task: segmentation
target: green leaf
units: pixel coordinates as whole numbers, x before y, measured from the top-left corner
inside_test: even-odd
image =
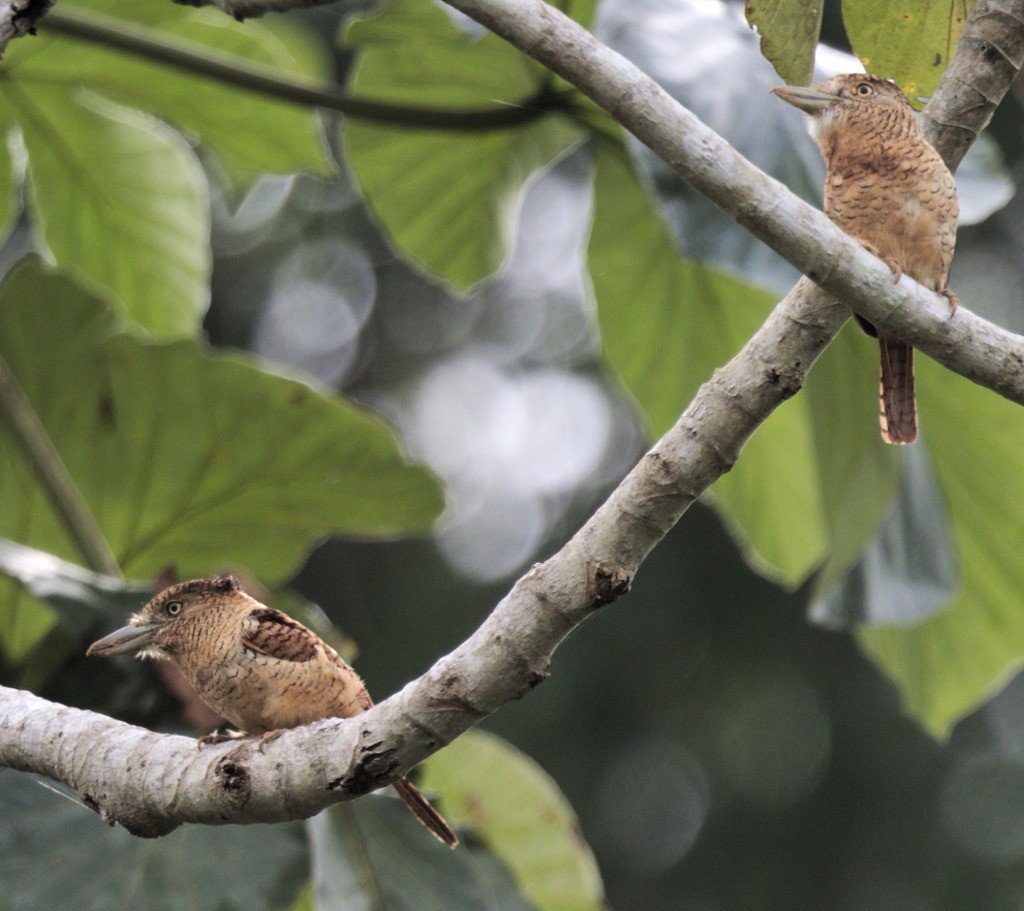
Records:
[[[760,35],[762,53],[773,65],[785,82],[795,85],[806,85],[810,83],[813,73],[814,57],[820,33],[823,9],[823,0],[746,0],[745,11],[747,21]]]
[[[891,0],[882,4],[875,0],[843,0],[842,8],[844,24],[854,51],[868,72],[895,80],[916,107],[922,107],[917,98],[931,96],[954,51],[961,29],[974,0],[953,3],[948,0]]]
[[[0,290],[0,350],[31,401],[127,576],[146,579],[173,563],[182,577],[200,576],[231,566],[247,567],[271,585],[291,574],[313,543],[330,534],[382,537],[427,531],[444,504],[436,480],[427,470],[407,463],[388,428],[377,419],[337,397],[298,380],[260,370],[246,357],[208,354],[196,341],[151,342],[120,331],[108,309],[69,281],[29,265],[15,271]],[[77,556],[65,531],[39,490],[29,470],[0,427],[0,535],[71,560]],[[0,587],[0,635],[7,625],[2,618],[17,610],[20,596],[7,582]],[[34,644],[23,637],[16,643],[0,640],[0,644],[17,658]]]
[[[665,432],[713,370],[735,355],[768,315],[776,297],[678,254],[665,226],[621,154],[604,149],[600,156],[596,181],[595,213],[588,254],[606,357],[622,382],[639,403],[655,435]],[[736,467],[712,487],[711,500],[740,542],[748,559],[769,574],[795,586],[824,556],[826,538],[806,398],[801,396],[784,403],[748,442]],[[628,243],[623,240],[622,225],[630,225]]]
[[[313,889],[311,880],[301,890],[294,904],[290,907],[289,911],[321,911],[315,901]]]
[[[24,175],[21,163],[16,163],[12,154],[12,144],[16,141],[7,128],[0,125],[0,242],[5,240],[14,226],[21,206],[20,191]]]
[[[427,761],[423,767],[422,787],[442,796],[444,813],[459,826],[466,825],[507,865],[527,900],[539,911],[599,911],[606,908],[601,880],[593,855],[579,833],[575,814],[553,781],[532,760],[501,739],[481,731],[470,731]]]
[[[539,170],[548,166],[580,139],[584,132],[565,115],[549,113],[533,121],[501,129],[477,130],[423,129],[346,119],[344,129],[348,158],[368,203],[395,245],[418,265],[460,289],[467,289],[495,272],[509,256],[521,199],[527,182]],[[548,78],[538,65],[489,32],[480,37],[469,37],[436,5],[415,0],[394,0],[379,17],[350,27],[345,42],[362,52],[354,80],[355,94],[370,99],[432,108],[512,110],[536,94]]]
[[[210,266],[208,211],[204,177],[193,154],[181,136],[153,118],[85,94],[72,95],[62,88],[34,86],[30,94],[0,79],[0,88],[18,116],[30,163],[32,204],[43,242],[58,262],[124,307],[132,320],[157,335],[190,334],[206,309]]]
[[[120,622],[153,594],[149,586],[128,583],[123,580],[98,574],[47,553],[0,538],[0,572],[16,580],[31,594],[50,605],[69,628],[83,635],[91,629],[99,618],[111,623]]]
[[[123,105],[150,112],[171,123],[212,149],[232,180],[243,187],[261,172],[289,173],[307,171],[326,176],[331,174],[320,116],[315,109],[222,83],[212,78],[59,35],[46,27],[45,18],[40,25],[40,37],[20,46],[13,42],[4,63],[13,68],[18,84],[29,88],[37,84],[60,85],[72,93],[82,86]],[[125,4],[119,0],[62,0],[61,10],[70,10],[102,25],[234,66],[255,68],[267,76],[322,81],[330,78],[330,68],[314,41],[283,17],[240,23],[214,9],[186,10],[170,4]]]
[[[818,584],[810,610],[813,619],[831,628],[849,628],[864,624],[909,625],[922,620],[945,608],[960,589],[958,562],[952,531],[941,493],[929,459],[927,445],[923,443],[899,450],[904,475],[899,494],[877,531],[852,567],[831,590]],[[867,501],[873,499],[870,490],[852,486],[850,501],[860,489]],[[857,506],[851,502],[850,511],[856,514]],[[828,574],[828,567],[818,578]]]
[[[831,543],[828,559],[815,580],[814,600],[818,601],[828,594],[860,557],[869,541],[875,536],[899,489],[900,465],[896,449],[880,440],[878,417],[878,342],[864,335],[851,320],[813,367],[805,387],[814,422],[821,495]]]
[[[427,909],[458,909],[462,911],[530,911],[508,873],[490,853],[467,844],[454,851],[440,844],[418,823],[398,800],[372,796],[335,806],[307,822],[312,852],[313,881],[317,911],[423,911]]]
[[[1024,414],[1018,406],[920,357],[918,368],[919,407],[927,422],[922,421],[941,489],[946,500],[959,555],[963,588],[947,610],[912,628],[878,628],[862,630],[858,638],[867,652],[898,684],[907,707],[933,735],[945,736],[955,721],[990,696],[1020,664],[1024,649],[1024,616],[1019,607],[1024,586],[1024,552],[1019,543],[1020,505],[1024,500]]]
[[[207,306],[210,263],[208,202],[205,181],[194,152],[184,137],[145,111],[156,114],[212,147],[233,179],[244,182],[262,170],[328,172],[317,113],[119,52],[56,35],[43,22],[41,38],[13,43],[0,67],[0,123],[17,125],[24,137],[32,179],[30,197],[39,234],[57,262],[105,294],[136,323],[157,335],[194,334]],[[306,75],[323,73],[324,64],[293,37],[286,41],[259,23],[243,26],[212,10],[188,12],[159,4],[133,5],[96,0],[63,4],[61,10],[83,14],[114,31],[131,30],[145,38],[231,62],[260,65],[269,74]],[[97,9],[111,13],[129,11],[148,26],[142,29],[123,19],[95,14]]]
[[[4,884],[3,907],[44,908],[56,911],[106,911],[115,907],[150,911],[274,911],[291,903],[306,879],[307,851],[300,824],[236,826],[183,826],[160,840],[138,839],[122,829],[109,827],[76,799],[27,774],[2,769],[0,773],[0,845],[0,879]]]

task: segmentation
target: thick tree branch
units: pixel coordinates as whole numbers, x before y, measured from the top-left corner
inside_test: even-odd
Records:
[[[354,720],[333,719],[286,733],[259,752],[252,740],[198,749],[194,740],[155,734],[95,714],[48,703],[26,692],[0,688],[0,766],[37,772],[67,783],[100,815],[146,837],[166,834],[182,822],[221,823],[271,822],[310,816],[334,802],[381,787],[508,702],[522,697],[546,677],[551,654],[564,637],[593,612],[625,593],[641,561],[700,494],[736,461],[743,444],[779,403],[799,389],[810,366],[848,317],[840,306],[822,308],[811,282],[804,281],[786,298],[734,360],[719,370],[703,387],[675,427],[643,458],[608,500],[560,552],[524,576],[472,637],[397,694]]]
[[[513,698],[520,698],[545,678],[553,650],[576,625],[626,591],[642,560],[702,492],[734,464],[745,441],[780,403],[800,389],[808,369],[846,320],[849,311],[803,279],[734,359],[706,382],[674,427],[650,450],[596,513],[558,553],[526,574],[467,641],[396,695],[354,720],[332,719],[286,733],[260,753],[250,741],[198,750],[192,741],[152,734],[96,715],[49,704],[29,694],[0,688],[0,765],[44,774],[70,784],[95,809],[140,835],[161,835],[185,821],[212,823],[271,821],[308,816],[330,803],[385,785]],[[878,324],[905,336],[944,363],[1018,401],[1024,401],[1023,341],[962,310],[949,320],[947,302],[906,279],[894,287],[889,270],[828,222],[746,161],[634,67],[538,0],[452,0],[452,4],[483,22],[576,84],[722,207],[799,267]],[[1000,65],[984,96],[989,112],[1008,86],[1015,67]],[[947,99],[947,79],[932,102],[949,125],[967,121]],[[1013,3],[1014,36],[1004,46],[1019,46],[1024,15]],[[967,146],[957,126],[949,159],[955,162]],[[974,10],[986,15],[996,5],[980,0]],[[971,81],[961,71],[959,89]]]
[[[1024,404],[1024,339],[972,314],[966,301],[951,320],[947,300],[926,290],[906,276],[894,287],[889,270],[823,216],[754,166],[638,68],[543,0],[447,0],[449,5],[467,14],[552,70],[587,95],[719,207],[820,286],[878,326],[904,338],[944,366],[1020,404]],[[1024,0],[978,0],[972,9],[951,64],[924,115],[927,133],[952,169],[956,167],[1005,94],[1024,61]],[[223,11],[242,18],[270,11],[315,5],[307,0],[212,0]]]

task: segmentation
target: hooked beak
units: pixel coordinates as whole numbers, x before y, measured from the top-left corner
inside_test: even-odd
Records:
[[[814,115],[822,112],[824,108],[836,100],[836,95],[811,87],[775,87],[770,90],[783,100],[808,114]]]
[[[138,652],[148,646],[158,628],[158,624],[146,623],[141,623],[137,625],[130,624],[115,631],[93,643],[87,650],[86,655],[107,657]]]

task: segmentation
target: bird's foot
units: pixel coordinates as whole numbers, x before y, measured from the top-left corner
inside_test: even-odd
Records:
[[[204,746],[218,744],[236,740],[246,735],[237,731],[228,731],[223,733],[213,733],[201,736],[197,740],[197,747],[201,750]]]
[[[874,244],[865,241],[858,238],[858,240],[865,249],[888,266],[892,272],[894,284],[899,282],[903,275],[904,271],[901,264],[882,255],[880,251]]]
[[[257,748],[260,753],[264,752],[266,745],[277,739],[286,732],[287,729],[279,729],[267,732],[260,736]]]
[[[956,312],[959,303],[957,295],[948,288],[943,289],[938,292],[947,298],[950,304],[950,312],[949,316],[952,317]]]

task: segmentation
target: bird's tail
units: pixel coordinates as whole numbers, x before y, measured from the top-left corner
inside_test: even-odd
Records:
[[[915,442],[918,435],[913,357],[913,348],[898,338],[884,333],[878,333],[881,360],[880,401],[879,417],[882,437],[885,442],[893,444],[907,444]]]
[[[419,822],[427,828],[436,838],[453,849],[458,846],[459,840],[444,818],[419,791],[415,786],[404,777],[394,782],[393,786],[405,804]]]

